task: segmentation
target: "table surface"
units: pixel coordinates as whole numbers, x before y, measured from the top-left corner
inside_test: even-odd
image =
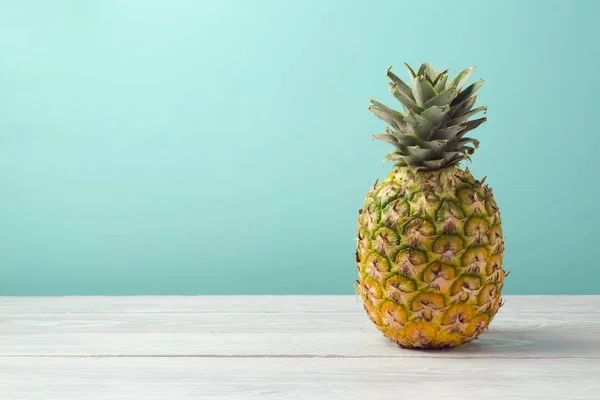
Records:
[[[357,399],[488,399],[600,399],[600,296],[510,296],[489,329],[477,341],[455,349],[436,351],[405,350],[386,339],[373,326],[355,296],[135,296],[131,297],[0,297],[0,400],[139,399],[195,399],[204,398],[249,399]]]

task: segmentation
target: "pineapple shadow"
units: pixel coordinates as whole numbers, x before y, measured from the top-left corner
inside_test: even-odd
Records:
[[[574,336],[572,331],[566,334],[564,326],[533,327],[513,327],[491,328],[482,334],[477,340],[458,347],[439,349],[403,349],[407,352],[411,351],[430,356],[488,356],[500,358],[505,357],[528,358],[534,358],[548,356],[568,356],[585,353],[597,345],[597,341],[593,341],[588,338]],[[393,342],[389,345],[395,346]]]
[[[575,353],[585,352],[597,344],[595,342],[591,344],[589,339],[583,336],[580,337],[573,335],[573,331],[565,331],[565,327],[561,325],[538,327],[514,327],[492,328],[485,335],[481,335],[480,339],[472,343],[471,349],[464,349],[471,352],[480,351],[500,355],[508,353],[515,353],[522,357],[533,356],[566,355],[571,355]]]

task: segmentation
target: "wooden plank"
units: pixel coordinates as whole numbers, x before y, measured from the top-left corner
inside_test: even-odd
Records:
[[[11,334],[28,335],[74,333],[180,333],[293,332],[299,333],[314,332],[333,332],[350,331],[371,332],[372,324],[362,309],[358,308],[353,312],[337,312],[323,313],[283,312],[261,313],[257,312],[239,313],[93,313],[13,314],[0,314],[0,334]],[[565,312],[563,307],[557,313],[555,305],[543,305],[538,299],[536,304],[530,305],[520,304],[510,301],[502,309],[491,326],[497,328],[527,325],[529,330],[548,329],[558,329],[565,325],[565,331],[594,327],[594,320],[600,319],[599,295],[597,303],[581,304],[576,311]]]
[[[431,353],[402,350],[380,335],[358,306],[354,312],[309,313],[295,308],[293,301],[282,307],[286,312],[260,313],[258,307],[264,304],[264,299],[247,299],[251,313],[169,313],[138,312],[131,314],[101,312],[102,298],[90,303],[96,312],[70,314],[67,307],[53,314],[20,314],[8,313],[0,316],[0,356],[25,355],[147,355],[243,356],[252,357],[271,356],[326,357],[429,357]],[[574,298],[534,297],[509,298],[489,330],[476,342],[454,350],[437,353],[441,357],[538,357],[542,358],[565,357],[600,357],[600,314],[599,297],[583,296]],[[317,302],[323,298],[299,298],[297,304],[304,305]],[[178,303],[181,299],[170,298],[163,298],[164,307],[173,309],[172,302]],[[347,296],[335,299],[340,304],[352,304],[353,298]],[[156,299],[145,303],[160,308]],[[195,301],[195,310],[201,309],[202,301]],[[227,304],[227,298],[220,297],[220,304]],[[133,303],[140,304],[140,299],[130,298]],[[307,309],[316,309],[314,304]]]
[[[436,352],[428,352],[405,350],[398,347],[375,330],[355,331],[295,333],[285,332],[246,333],[242,331],[234,333],[74,333],[25,335],[17,334],[0,334],[0,356],[29,355],[53,355],[78,356],[109,355],[113,356],[130,355],[172,355],[261,357],[265,356],[326,357],[392,357],[401,358],[412,357],[460,357],[483,358],[487,357],[510,358],[560,358],[583,357],[600,359],[600,332],[595,325],[572,327],[565,324],[560,326],[536,328],[527,325],[497,328],[483,335],[476,342],[454,349]]]
[[[13,314],[83,314],[100,313],[104,314],[143,313],[205,313],[212,314],[235,313],[285,313],[289,312],[308,313],[354,313],[358,310],[362,310],[362,306],[355,296],[63,296],[61,297],[0,297],[0,315]],[[507,305],[518,308],[519,312],[572,313],[588,314],[593,313],[600,313],[600,296],[507,296]]]
[[[324,313],[335,312],[354,312],[362,308],[356,296],[64,296],[60,297],[0,297],[0,314],[16,314],[111,313],[253,313],[298,312],[305,313],[320,312]]]
[[[289,313],[211,314],[102,314],[20,315],[12,314],[0,316],[0,334],[38,335],[42,334],[85,333],[224,333],[252,332],[261,333],[277,332],[281,333],[334,332],[350,331],[370,332],[373,325],[361,309],[354,313],[329,314],[313,313]],[[567,333],[574,330],[597,329],[593,320],[600,317],[600,313],[574,314],[564,315],[552,312],[521,312],[506,305],[491,325],[493,331],[510,327],[523,326],[529,330],[560,329]]]
[[[66,314],[20,315],[14,314],[0,315],[0,334],[39,335],[40,333],[49,334],[80,333],[104,333],[108,334],[131,333],[230,333],[243,332],[247,333],[278,332],[303,333],[311,332],[370,331],[372,324],[362,309],[352,313],[327,314],[321,313],[260,313],[237,314],[228,313],[220,314],[193,313],[187,314],[156,314],[152,313],[128,314]]]
[[[131,399],[188,399],[211,398],[232,399],[344,399],[348,398],[377,399],[397,398],[418,400],[439,398],[447,400],[475,398],[488,400],[521,399],[597,399],[600,391],[600,363],[596,360],[501,359],[497,360],[475,359],[293,359],[245,358],[222,359],[214,358],[0,358],[0,392],[3,398],[14,400]]]
[[[488,332],[476,343],[445,351],[413,351],[400,349],[377,332],[352,296],[297,296],[213,297],[184,297],[0,298],[0,397],[14,399],[109,399],[260,398],[378,398],[395,397],[416,399],[445,398],[465,399],[476,393],[478,398],[597,399],[600,383],[600,296],[511,296]]]

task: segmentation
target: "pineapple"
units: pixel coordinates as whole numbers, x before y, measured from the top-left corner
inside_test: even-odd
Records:
[[[383,159],[395,162],[395,167],[383,181],[375,184],[366,197],[363,207],[359,210],[356,261],[358,272],[358,289],[368,316],[385,336],[405,348],[440,348],[453,347],[472,341],[487,328],[502,304],[501,294],[505,273],[502,267],[504,245],[499,210],[489,186],[473,177],[469,170],[459,168],[459,161],[468,160],[480,143],[464,135],[486,121],[485,117],[469,119],[480,112],[486,112],[486,106],[473,108],[477,97],[473,94],[484,84],[481,80],[463,88],[474,68],[464,70],[448,82],[448,70],[437,72],[428,64],[422,64],[417,73],[407,64],[411,87],[388,69],[387,74],[393,95],[402,105],[405,112],[400,113],[372,99],[369,111],[389,125],[385,133],[372,136],[390,143],[396,148]]]

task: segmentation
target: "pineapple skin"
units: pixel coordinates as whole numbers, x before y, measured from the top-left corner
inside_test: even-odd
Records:
[[[367,195],[363,207],[359,210],[356,261],[358,272],[358,289],[368,316],[385,336],[405,348],[448,348],[471,342],[487,328],[501,306],[501,291],[505,275],[502,265],[504,247],[499,210],[490,188],[481,181],[474,179],[469,170],[463,170],[455,166],[435,171],[424,172],[398,165],[380,184],[376,183]]]

